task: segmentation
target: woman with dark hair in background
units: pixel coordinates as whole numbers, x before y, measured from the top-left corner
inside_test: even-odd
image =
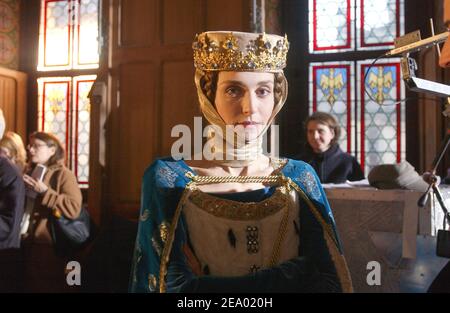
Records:
[[[28,233],[27,244],[27,252],[25,280],[25,292],[63,292],[67,287],[65,272],[67,260],[62,257],[56,255],[53,239],[51,233],[50,216],[57,218],[63,216],[68,219],[74,219],[78,217],[81,211],[82,203],[82,195],[76,177],[65,165],[65,151],[59,139],[54,134],[43,132],[36,132],[30,135],[29,154],[29,173],[24,175],[24,180],[28,188],[37,195],[34,201],[34,208]],[[30,175],[38,164],[46,167],[46,171],[41,182]]]
[[[305,122],[305,126],[307,141],[305,151],[300,155],[299,159],[309,163],[316,171],[322,183],[343,183],[348,180],[353,181],[361,180],[365,178],[360,165],[354,157],[342,151],[339,146],[338,142],[340,135],[340,128],[337,122],[333,116],[324,112],[314,112]]]

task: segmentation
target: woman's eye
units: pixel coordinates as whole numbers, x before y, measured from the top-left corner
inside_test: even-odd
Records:
[[[242,90],[241,92],[240,88],[236,87],[231,87],[227,88],[225,92],[226,92],[226,94],[232,97],[237,97],[241,94]]]
[[[261,88],[256,91],[257,96],[262,97],[263,97],[267,96],[271,94],[271,90],[266,88]]]

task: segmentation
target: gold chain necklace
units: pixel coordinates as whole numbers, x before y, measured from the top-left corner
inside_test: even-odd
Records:
[[[205,176],[195,175],[191,172],[187,172],[186,175],[189,178],[197,185],[211,184],[226,183],[265,183],[278,184],[282,184],[286,182],[286,180],[283,175],[256,176]]]

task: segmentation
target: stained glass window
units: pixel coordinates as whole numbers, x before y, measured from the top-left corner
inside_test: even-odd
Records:
[[[74,147],[72,150],[73,154],[72,161],[72,168],[74,169],[80,185],[88,185],[89,169],[89,142],[90,120],[90,103],[88,97],[90,90],[95,79],[95,76],[80,76],[74,78],[75,105],[72,110],[75,121],[73,131],[76,136],[74,136]]]
[[[77,64],[74,66],[79,67],[94,66],[98,64],[99,60],[98,49],[98,0],[81,0],[78,18],[77,38],[79,39],[74,42],[78,45],[75,52]]]
[[[309,49],[310,53],[320,53],[341,52],[359,50],[389,49],[393,47],[394,39],[404,34],[404,0],[309,0]]]
[[[99,0],[41,0],[41,14],[39,48],[39,59],[38,70],[42,76],[38,80],[38,130],[55,133],[61,141],[66,149],[66,164],[76,175],[80,187],[84,188],[88,187],[89,177],[90,104],[88,95],[96,77],[96,70],[99,65],[99,44],[98,40],[99,28]]]
[[[354,32],[352,25],[354,11],[352,7],[353,0],[333,0],[321,1],[309,0],[309,26],[310,40],[309,45],[311,53],[322,53],[348,51],[354,49]]]
[[[87,96],[94,81],[96,76],[90,76],[42,78],[38,79],[39,93],[38,126],[38,130],[53,133],[60,139],[64,146],[67,158],[66,162],[74,172],[81,187],[85,187],[88,183],[89,171],[89,139],[90,117],[90,104]]]
[[[71,62],[70,58],[71,28],[69,25],[71,18],[71,9],[68,1],[58,0],[54,1],[45,1],[41,9],[44,22],[41,27],[41,37],[42,35],[40,54],[40,67],[62,67],[68,68]]]
[[[41,19],[39,49],[39,59],[38,70],[42,71],[57,70],[63,70],[75,68],[97,68],[99,59],[98,52],[98,0],[41,0]]]
[[[69,135],[69,114],[70,110],[71,84],[71,79],[66,77],[57,77],[53,78],[38,79],[39,91],[39,97],[38,124],[39,130],[50,132],[56,135],[63,144],[66,151],[70,148]]]
[[[359,22],[357,26],[359,34],[357,37],[357,49],[361,50],[363,49],[370,50],[384,48],[382,49],[392,48],[394,44],[394,39],[404,33],[404,15],[399,13],[403,12],[403,0],[358,0],[358,6],[357,15]]]
[[[354,90],[354,67],[352,62],[328,62],[326,63],[311,63],[309,68],[310,82],[309,90],[310,108],[310,114],[316,111],[326,112],[332,114],[337,120],[341,128],[341,135],[339,141],[342,150],[350,153],[354,153],[355,144],[353,136],[355,126],[354,122],[355,112],[355,107],[353,99],[352,90]]]
[[[400,67],[399,60],[395,59],[391,60],[380,62],[369,70],[370,60],[358,62],[358,76],[357,80],[359,101],[357,132],[361,142],[363,143],[360,148],[359,158],[361,165],[367,173],[376,165],[381,164],[386,164],[399,162],[405,158],[405,112],[404,103],[399,103],[400,99],[404,99],[404,92],[403,81],[400,75]],[[364,84],[364,74],[368,71],[367,76]]]

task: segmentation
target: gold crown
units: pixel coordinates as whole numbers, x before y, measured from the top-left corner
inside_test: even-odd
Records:
[[[197,35],[192,45],[194,53],[194,66],[203,71],[253,71],[276,72],[281,72],[286,65],[286,59],[289,46],[287,36],[283,37],[276,35],[262,33],[261,34],[238,32],[228,32],[219,31],[215,32],[205,32]]]

